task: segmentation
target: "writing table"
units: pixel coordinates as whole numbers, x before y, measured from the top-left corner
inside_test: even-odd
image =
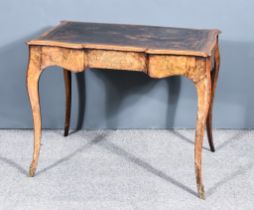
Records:
[[[108,69],[143,72],[152,78],[163,78],[177,75],[186,77],[192,81],[196,88],[197,92],[197,113],[195,143],[195,168],[198,193],[199,197],[204,199],[205,195],[202,177],[202,148],[205,128],[207,128],[209,144],[211,151],[214,151],[212,132],[212,109],[215,90],[218,77],[220,62],[219,44],[218,40],[219,30],[205,30],[159,27],[132,25],[89,23],[63,21],[57,26],[42,35],[38,38],[28,42],[29,48],[29,60],[27,72],[27,87],[33,115],[34,125],[34,149],[33,158],[29,172],[29,176],[34,176],[37,166],[39,156],[41,140],[41,118],[39,98],[39,78],[44,69],[50,66],[58,66],[63,68],[66,94],[65,130],[63,135],[68,136],[70,121],[71,99],[71,72],[82,72],[89,68]]]

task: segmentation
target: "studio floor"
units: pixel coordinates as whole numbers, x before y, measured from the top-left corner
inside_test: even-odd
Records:
[[[203,172],[207,200],[200,200],[196,195],[196,190],[194,168],[194,130],[114,130],[80,131],[72,133],[67,137],[63,137],[63,130],[43,130],[41,153],[36,177],[31,178],[26,175],[32,157],[33,141],[33,130],[0,130],[0,210],[7,210],[59,210],[67,209],[102,210],[196,210],[202,209],[241,210],[254,210],[254,130],[214,130],[214,138],[217,152],[213,153],[208,150],[207,137],[204,141],[203,158]]]

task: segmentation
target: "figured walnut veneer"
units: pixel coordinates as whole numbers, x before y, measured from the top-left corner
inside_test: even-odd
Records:
[[[198,101],[195,143],[195,163],[196,179],[199,196],[204,199],[204,188],[202,178],[201,161],[202,147],[205,128],[207,126],[208,138],[211,151],[215,151],[214,149],[212,133],[212,108],[214,95],[218,77],[220,62],[219,45],[218,40],[219,30],[202,30],[158,27],[131,25],[107,24],[92,23],[70,22],[65,21],[56,27],[37,38],[28,42],[30,54],[27,75],[27,86],[33,114],[34,124],[34,135],[35,139],[33,159],[29,171],[30,176],[34,175],[37,167],[40,149],[41,135],[41,115],[40,110],[38,85],[40,76],[44,69],[50,66],[61,66],[64,70],[64,76],[66,95],[65,136],[68,135],[70,124],[71,100],[71,72],[81,72],[89,68],[125,70],[143,72],[149,76],[155,78],[163,78],[176,75],[184,76],[193,81],[197,91]]]

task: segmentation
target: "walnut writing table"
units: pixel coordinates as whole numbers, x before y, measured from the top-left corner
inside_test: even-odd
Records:
[[[71,72],[81,72],[88,68],[93,68],[126,70],[142,72],[153,78],[163,78],[176,75],[182,75],[193,81],[197,91],[198,103],[195,142],[195,168],[198,193],[199,197],[204,199],[205,195],[201,172],[202,148],[205,128],[207,126],[208,138],[211,151],[214,151],[212,132],[212,109],[214,94],[218,77],[220,61],[218,38],[219,30],[202,30],[171,28],[130,25],[108,24],[73,22],[64,21],[59,25],[55,27],[35,40],[28,41],[29,49],[29,62],[27,72],[27,87],[32,109],[34,124],[34,152],[32,161],[29,172],[29,176],[34,176],[37,166],[39,156],[41,140],[41,118],[38,86],[40,75],[46,67],[53,66],[58,66],[63,68],[66,93],[65,136],[69,135],[68,134],[70,122],[71,94]]]

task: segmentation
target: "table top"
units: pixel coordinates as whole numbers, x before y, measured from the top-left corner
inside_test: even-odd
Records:
[[[136,25],[116,24],[92,23],[78,22],[62,21],[59,25],[51,29],[37,38],[28,42],[29,45],[36,45],[49,46],[64,47],[76,49],[95,49],[114,50],[125,51],[144,52],[150,54],[164,54],[187,55],[199,56],[206,57],[211,55],[216,43],[217,37],[220,32],[215,29],[211,30],[191,29],[177,28],[167,27],[147,26]]]

